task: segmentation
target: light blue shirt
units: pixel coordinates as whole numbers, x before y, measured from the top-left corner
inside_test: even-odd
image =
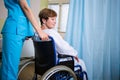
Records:
[[[33,28],[27,17],[26,17],[19,4],[19,0],[4,0],[5,7],[6,7],[8,11],[8,15],[5,22],[2,30],[2,34],[7,33],[11,33],[21,35],[28,36],[32,36],[34,34],[33,29]],[[30,6],[30,0],[26,0],[29,6]]]

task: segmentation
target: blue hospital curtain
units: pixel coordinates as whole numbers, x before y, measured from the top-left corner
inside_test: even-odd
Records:
[[[83,59],[86,65],[88,74],[89,80],[120,80],[120,0],[70,0],[69,13],[68,18],[67,29],[65,37],[65,40],[69,42],[79,53],[79,55],[78,53],[79,58]]]

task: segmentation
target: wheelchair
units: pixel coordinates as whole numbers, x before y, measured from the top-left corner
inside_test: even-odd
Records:
[[[24,58],[20,61],[25,60],[27,61],[23,61],[20,65],[20,68],[18,74],[18,80],[84,80],[84,76],[86,80],[88,80],[87,73],[84,71],[82,71],[82,68],[79,64],[78,66],[74,66],[74,58],[72,56],[66,55],[62,55],[56,52],[55,47],[54,41],[52,37],[50,37],[50,40],[46,41],[41,41],[39,37],[37,36],[35,36],[31,39],[33,39],[34,48],[35,52],[35,57],[25,58]],[[75,71],[74,72],[74,68],[76,67],[79,69]]]

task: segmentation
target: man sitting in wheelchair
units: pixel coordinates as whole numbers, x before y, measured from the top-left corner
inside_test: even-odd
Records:
[[[86,67],[83,60],[82,60],[77,57],[77,53],[78,54],[76,50],[71,46],[62,38],[58,32],[53,29],[55,27],[57,14],[56,13],[55,11],[47,8],[46,8],[42,10],[41,10],[39,14],[39,18],[41,23],[41,27],[45,33],[46,33],[54,39],[56,50],[59,54],[69,55],[74,57],[74,64],[77,65],[81,65],[82,69],[82,71],[85,71],[86,73]]]

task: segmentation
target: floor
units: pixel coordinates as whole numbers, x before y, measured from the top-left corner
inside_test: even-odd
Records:
[[[34,63],[32,64],[30,64],[25,67],[20,73],[19,78],[19,80],[33,80],[34,74]],[[21,59],[20,66],[21,68],[25,62],[31,60],[29,59],[23,59],[22,61]],[[2,53],[0,51],[0,66],[1,64],[1,55]],[[40,76],[38,74],[38,80],[40,80]]]
[[[23,72],[22,70],[19,76],[20,80],[32,80],[32,78],[34,75],[34,66],[35,65],[31,64],[29,65],[23,69]]]
[[[34,77],[34,72],[35,72],[34,69],[36,68],[34,67],[34,63],[31,63],[27,65],[27,66],[23,68],[22,71],[20,72],[20,74],[19,74],[19,80],[33,80],[33,77]],[[20,64],[20,67],[23,67],[23,66],[26,61],[26,60],[22,60]],[[37,79],[40,80],[40,76],[38,75],[38,78]],[[23,64],[23,65],[22,64]],[[22,66],[21,66],[22,65]]]

